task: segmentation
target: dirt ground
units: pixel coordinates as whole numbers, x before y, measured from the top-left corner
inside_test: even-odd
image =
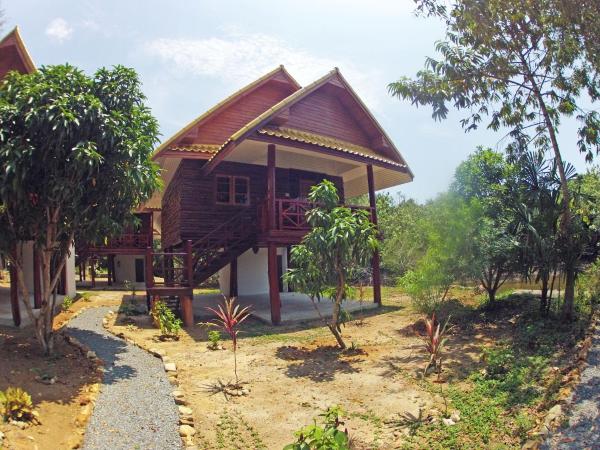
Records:
[[[57,335],[54,355],[48,358],[43,355],[30,327],[20,329],[0,327],[0,391],[10,386],[22,388],[31,395],[35,409],[39,414],[40,424],[30,426],[24,429],[0,421],[0,429],[5,435],[2,448],[13,450],[28,449],[51,450],[76,448],[80,445],[92,405],[98,391],[98,384],[101,376],[95,363],[87,359],[79,349],[66,342],[61,335]],[[111,305],[116,304],[114,294],[107,299],[93,297],[86,301],[82,299],[75,302],[69,311],[61,312],[55,319],[55,329],[59,330],[78,310],[92,305],[96,306],[105,303]],[[37,380],[54,378],[54,384],[46,384]]]
[[[329,406],[340,405],[346,412],[345,423],[355,448],[393,448],[403,438],[396,424],[402,415],[418,416],[440,406],[441,399],[422,386],[418,377],[425,363],[421,341],[412,325],[422,317],[410,310],[408,299],[390,292],[384,292],[384,307],[361,320],[355,320],[343,329],[344,338],[351,350],[343,354],[336,348],[334,338],[320,322],[274,327],[250,321],[243,323],[238,350],[238,370],[240,378],[251,392],[248,396],[227,398],[220,392],[214,393],[214,386],[219,382],[234,381],[233,356],[229,339],[223,342],[224,349],[214,351],[207,348],[206,328],[200,325],[182,332],[179,341],[157,341],[158,330],[153,328],[147,316],[119,316],[112,320],[109,327],[115,334],[122,333],[146,348],[162,349],[177,366],[179,385],[194,412],[199,448],[278,449],[294,440],[294,432],[312,421]],[[481,346],[495,339],[498,330],[488,329],[484,332],[473,328],[449,339],[447,355],[454,355],[445,362],[444,377],[461,377],[477,363]]]

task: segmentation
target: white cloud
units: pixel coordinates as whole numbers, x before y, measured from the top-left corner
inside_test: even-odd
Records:
[[[145,49],[150,55],[158,57],[178,75],[188,74],[222,79],[239,87],[261,76],[281,64],[303,85],[307,84],[322,76],[335,67],[339,67],[344,75],[370,107],[377,109],[379,97],[386,92],[376,92],[373,86],[384,86],[381,75],[375,70],[366,71],[357,69],[351,62],[314,55],[305,49],[297,48],[278,38],[264,34],[246,34],[230,29],[223,38],[217,37],[202,39],[185,39],[163,38],[153,40],[145,44]]]
[[[45,31],[46,35],[55,40],[61,43],[71,38],[73,33],[73,29],[68,23],[65,19],[59,17],[52,20],[48,25]]]

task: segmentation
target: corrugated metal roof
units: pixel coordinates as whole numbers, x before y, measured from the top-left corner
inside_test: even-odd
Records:
[[[195,152],[193,153],[206,153],[211,154],[215,153],[222,147],[218,144],[191,144],[189,145],[183,145],[168,147],[167,150],[170,151]]]
[[[407,166],[388,159],[372,155],[376,152],[369,148],[341,140],[331,137],[292,128],[280,127],[275,128],[271,127],[263,128],[256,131],[260,134],[287,139],[294,141],[306,143],[339,151],[345,153],[351,154],[383,162],[399,167],[406,168]]]

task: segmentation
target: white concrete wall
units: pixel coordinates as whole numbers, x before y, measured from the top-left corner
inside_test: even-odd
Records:
[[[18,246],[22,256],[24,276],[25,282],[30,293],[33,295],[34,289],[33,262],[33,241],[23,242],[23,245]],[[72,246],[66,262],[66,278],[67,282],[66,291],[66,295],[73,297],[76,295],[75,261],[75,251],[73,246]]]
[[[135,283],[136,278],[135,265],[135,260],[140,259],[144,262],[144,256],[136,255],[115,255],[115,276],[117,284],[122,284],[126,280]],[[135,286],[141,287],[145,286],[145,282],[137,282]]]
[[[247,295],[264,294],[269,292],[268,271],[268,257],[266,248],[260,248],[256,253],[251,249],[242,254],[238,259],[237,263],[238,281],[238,295]],[[227,265],[218,272],[219,278],[219,288],[224,295],[229,296],[229,283],[230,265]],[[278,248],[277,253],[282,256],[282,264],[284,274],[287,269],[287,253],[286,248]],[[284,291],[287,291],[287,286],[284,285]]]

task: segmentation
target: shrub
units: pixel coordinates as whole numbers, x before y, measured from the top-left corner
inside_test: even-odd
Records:
[[[177,336],[181,329],[182,323],[180,319],[178,319],[163,301],[158,300],[153,303],[151,314],[154,322],[159,328],[162,336]]]
[[[424,346],[429,356],[429,360],[424,370],[424,376],[426,376],[429,368],[431,367],[435,367],[438,373],[438,378],[441,373],[442,363],[442,352],[447,340],[446,334],[448,330],[449,316],[443,326],[437,321],[434,312],[430,320],[428,317],[426,320],[426,334],[424,338]]]
[[[445,292],[447,291],[447,287],[438,279],[430,274],[428,270],[410,270],[399,280],[399,285],[411,298],[413,305],[418,312],[429,315],[435,312],[443,301]]]
[[[239,332],[238,326],[249,317],[250,309],[248,306],[240,309],[240,305],[236,305],[236,298],[231,298],[229,299],[225,298],[223,304],[218,304],[218,309],[207,307],[206,309],[218,316],[213,320],[213,325],[219,327],[231,337],[232,341],[234,357],[234,372],[236,380],[236,385],[239,385],[239,381],[237,371],[237,339]]]
[[[349,441],[347,429],[342,430],[339,428],[345,424],[339,420],[343,414],[343,410],[338,406],[328,407],[326,412],[320,415],[323,419],[323,425],[318,425],[315,419],[313,425],[306,426],[295,433],[297,437],[296,442],[285,446],[283,450],[311,450],[315,449],[324,450],[350,450]]]
[[[600,303],[600,259],[594,263],[587,267],[585,271],[579,276],[578,285],[578,293],[580,298],[585,302],[592,305]]]
[[[20,388],[9,387],[4,394],[0,393],[0,410],[5,420],[21,421],[28,422],[37,421],[37,413],[33,408],[31,396],[26,392]]]
[[[219,331],[217,330],[209,330],[208,333],[208,337],[209,341],[208,348],[212,350],[218,350],[220,347],[220,341],[221,335]]]
[[[74,299],[69,296],[65,296],[62,303],[62,309],[65,311],[69,310],[72,305],[73,305],[74,301]]]
[[[495,347],[491,348],[483,348],[482,360],[486,362],[486,376],[490,378],[498,378],[508,373],[515,364],[515,357],[512,350],[507,347]]]

